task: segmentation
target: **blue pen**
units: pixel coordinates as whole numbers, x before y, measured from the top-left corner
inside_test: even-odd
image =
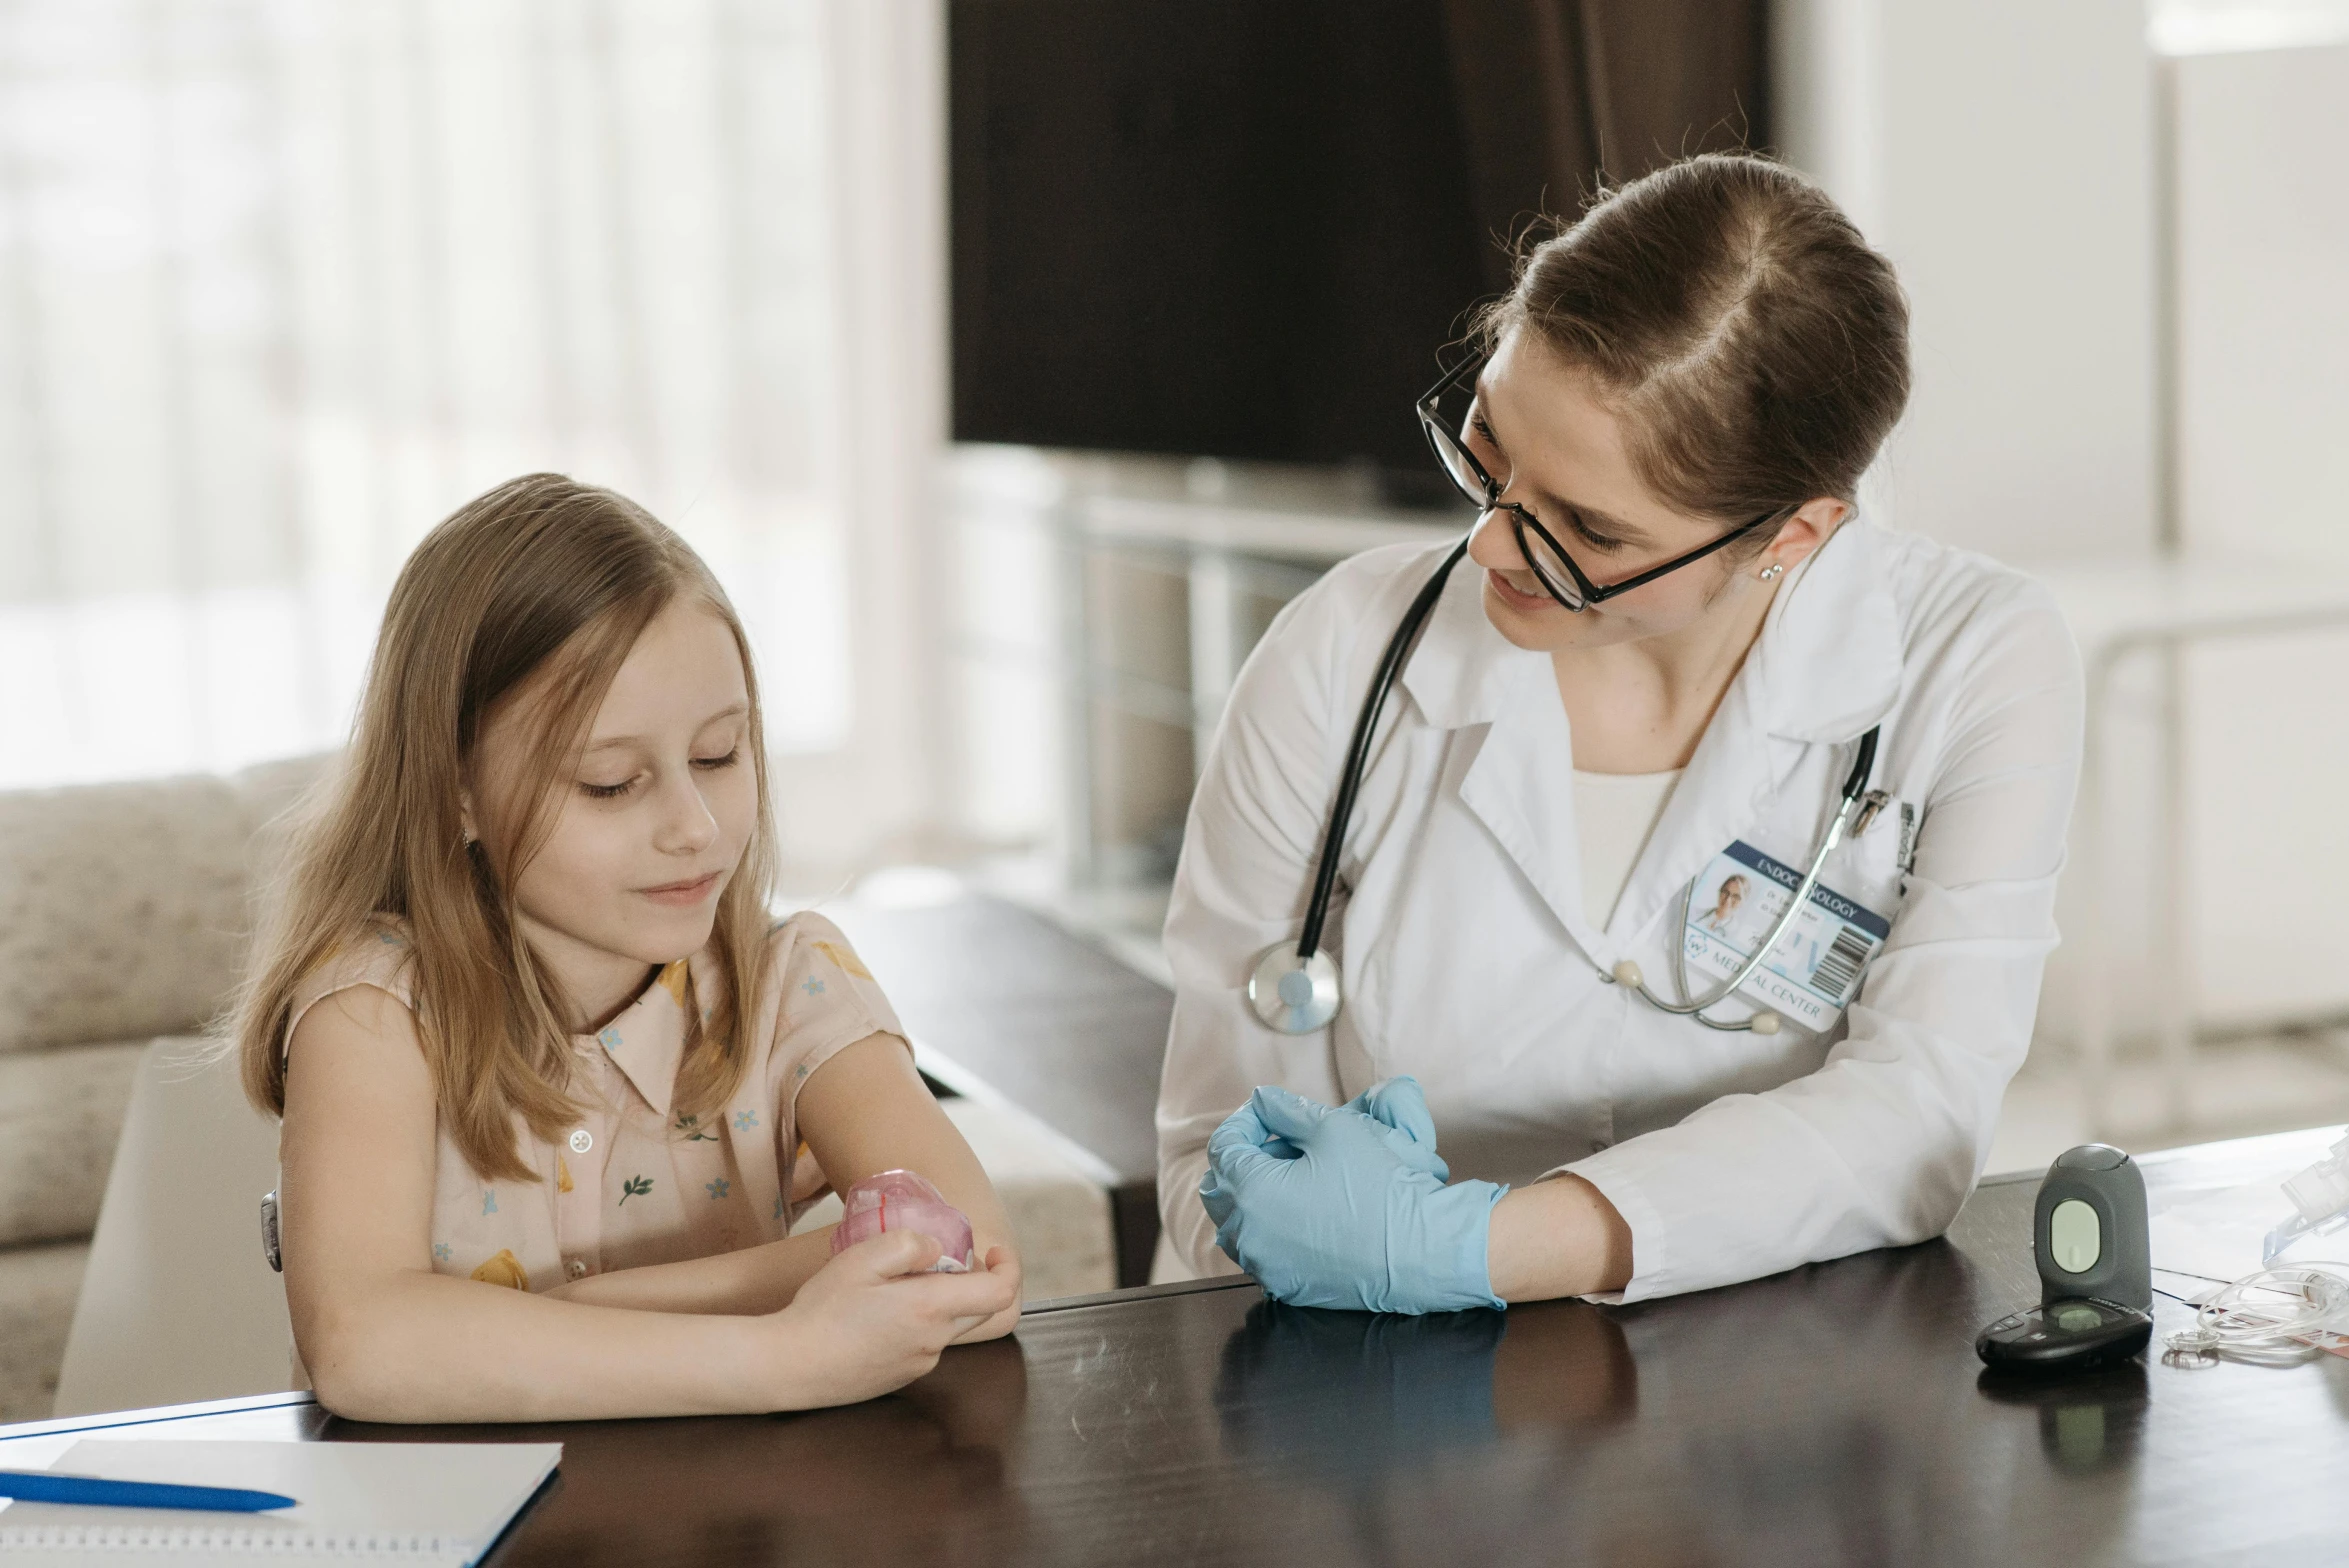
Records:
[[[28,1502],[258,1513],[293,1506],[297,1500],[271,1492],[203,1486],[116,1480],[39,1471],[0,1471],[0,1496]]]

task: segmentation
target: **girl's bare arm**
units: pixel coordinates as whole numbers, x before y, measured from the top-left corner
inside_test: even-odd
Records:
[[[819,1067],[798,1092],[798,1126],[834,1189],[844,1191],[858,1179],[887,1169],[912,1169],[932,1181],[971,1221],[978,1257],[1000,1248],[999,1268],[1018,1280],[1018,1261],[1001,1204],[975,1156],[924,1085],[902,1041],[892,1035],[874,1034],[842,1050]],[[560,1286],[548,1294],[580,1302],[671,1312],[760,1312],[780,1309],[830,1256],[828,1228],[725,1255],[606,1273]],[[1005,1333],[1017,1322],[1016,1304],[960,1337],[966,1341]]]
[[[873,1035],[841,1051],[816,1070],[799,1092],[799,1125],[813,1155],[839,1192],[872,1173],[903,1168],[924,1175],[970,1220],[977,1257],[1001,1253],[996,1268],[1018,1283],[1021,1268],[1007,1217],[983,1167],[923,1081],[904,1042],[892,1035]],[[958,1337],[958,1342],[992,1338],[1016,1327],[1019,1310],[1017,1295],[1007,1308]]]
[[[350,1418],[394,1421],[512,1421],[755,1411],[844,1403],[894,1389],[929,1368],[946,1342],[1017,1309],[1016,1272],[906,1278],[935,1259],[936,1247],[916,1237],[885,1237],[851,1250],[803,1286],[790,1309],[753,1316],[628,1309],[558,1299],[435,1274],[428,1263],[436,1146],[434,1091],[408,1010],[382,990],[358,986],[332,996],[306,1013],[290,1044],[280,1192],[288,1301],[297,1343],[323,1405]]]

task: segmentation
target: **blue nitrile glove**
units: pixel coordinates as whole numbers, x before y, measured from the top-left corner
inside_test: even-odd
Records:
[[[1420,1085],[1408,1074],[1380,1081],[1348,1103],[1347,1109],[1359,1112],[1404,1135],[1387,1141],[1407,1164],[1431,1173],[1439,1183],[1449,1181],[1449,1167],[1437,1152],[1435,1128]],[[1219,1184],[1212,1162],[1202,1178],[1199,1190],[1203,1205],[1219,1228],[1218,1242],[1229,1256],[1232,1251],[1220,1232],[1232,1212],[1232,1198]],[[1295,1159],[1300,1151],[1276,1136],[1264,1145],[1266,1152],[1280,1159]]]
[[[1393,1124],[1350,1107],[1333,1109],[1274,1086],[1262,1087],[1212,1135],[1201,1199],[1218,1226],[1217,1244],[1278,1299],[1308,1306],[1415,1313],[1505,1306],[1491,1291],[1487,1255],[1491,1209],[1506,1189],[1492,1183],[1470,1180],[1447,1186],[1435,1174],[1432,1126],[1416,1083],[1404,1079],[1381,1086],[1366,1098],[1393,1117]]]
[[[1388,1141],[1407,1162],[1427,1171],[1440,1183],[1449,1181],[1449,1165],[1438,1155],[1436,1130],[1422,1090],[1415,1077],[1402,1075],[1376,1083],[1346,1106],[1409,1136],[1409,1148],[1394,1139]]]

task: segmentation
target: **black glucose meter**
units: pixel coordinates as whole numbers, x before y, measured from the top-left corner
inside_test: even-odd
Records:
[[[2137,1355],[2150,1341],[2152,1296],[2146,1197],[2141,1171],[2121,1149],[2090,1143],[2071,1149],[2057,1159],[2044,1178],[2034,1207],[2034,1258],[2042,1283],[2042,1303],[1989,1324],[1976,1339],[1977,1354],[1991,1367],[2048,1371],[2108,1365]]]

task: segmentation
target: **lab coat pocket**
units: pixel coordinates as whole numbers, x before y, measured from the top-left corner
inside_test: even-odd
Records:
[[[1896,919],[1905,893],[1905,872],[1902,862],[1902,801],[1890,799],[1858,836],[1840,845],[1824,870],[1822,880],[1836,892],[1879,915],[1888,923]]]

